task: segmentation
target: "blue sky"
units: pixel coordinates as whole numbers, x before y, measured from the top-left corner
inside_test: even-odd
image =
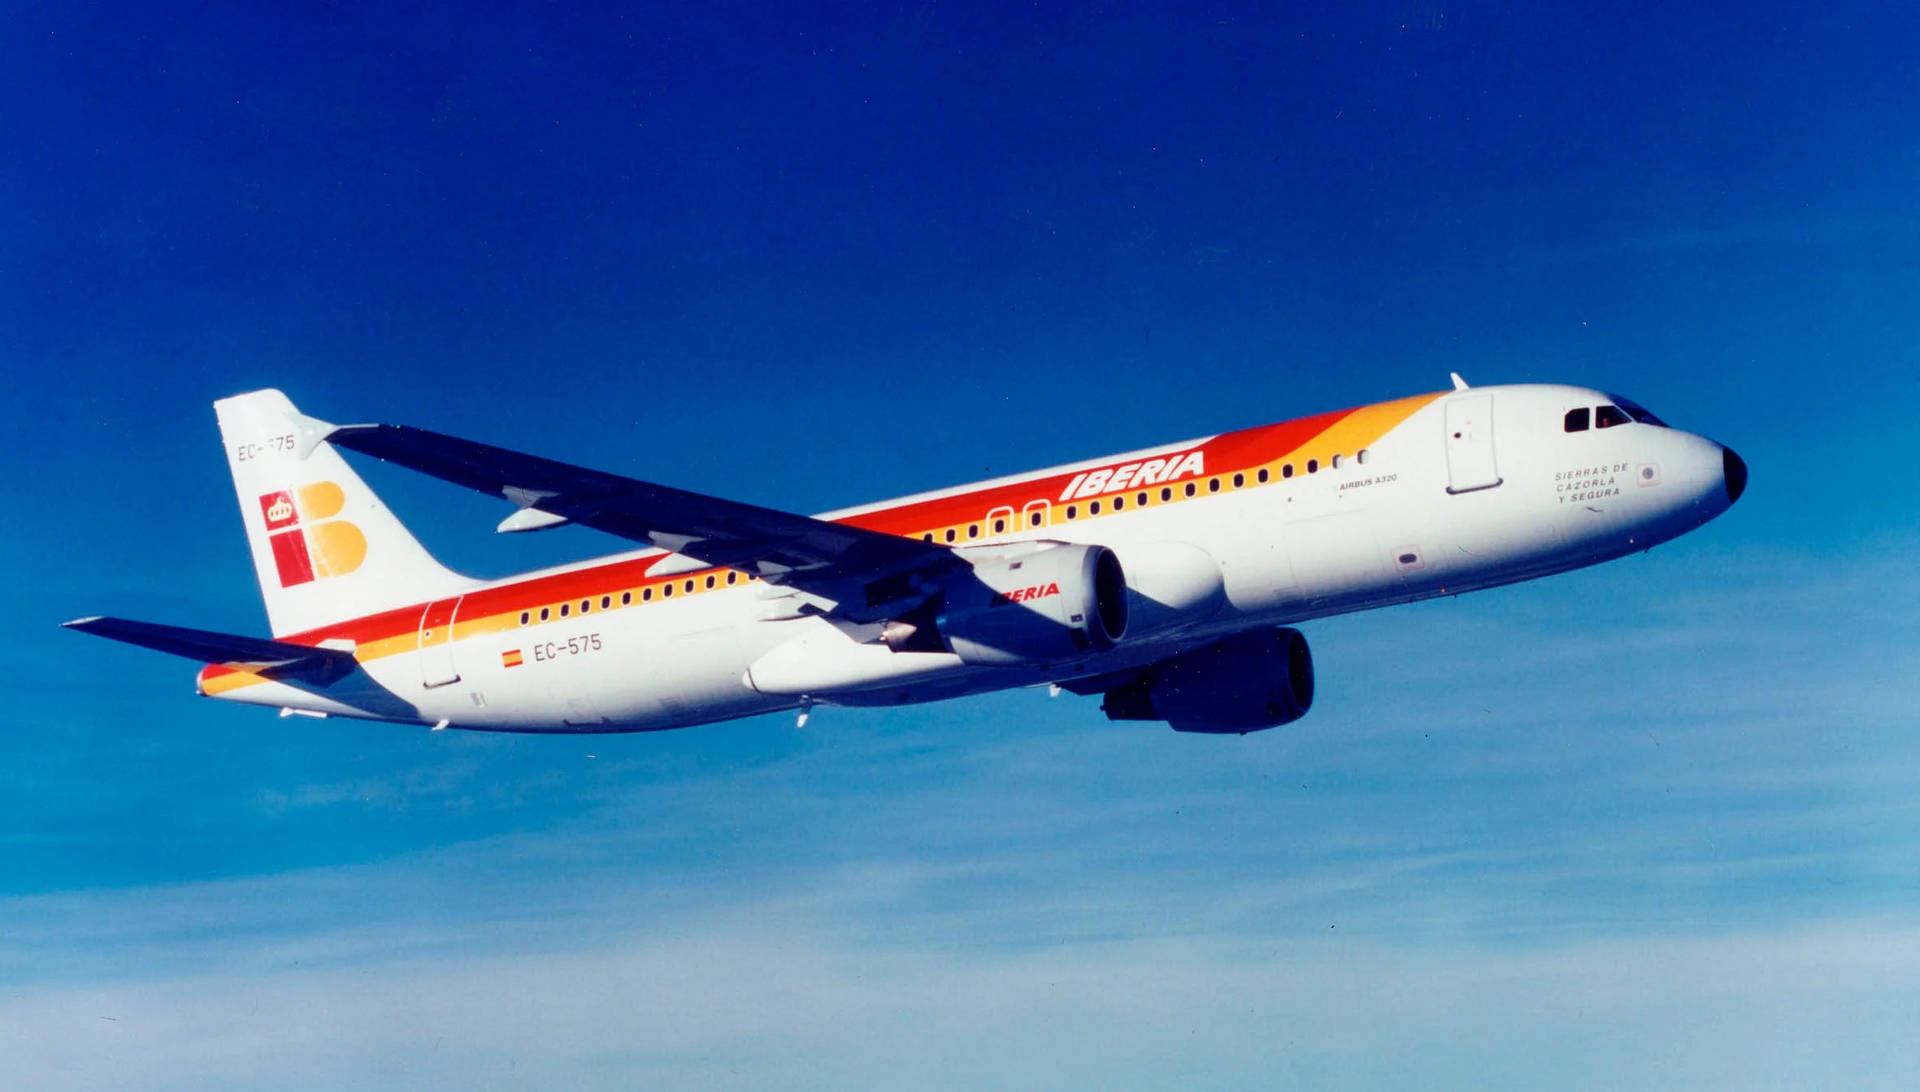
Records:
[[[1233,5],[997,8],[713,5],[674,11],[539,5],[204,6],[189,12],[34,4],[0,37],[0,344],[11,499],[3,605],[13,643],[0,803],[0,1070],[33,1087],[1169,1086],[1912,1087],[1920,1077],[1920,670],[1915,411],[1920,411],[1919,16],[1872,6],[1516,10],[1412,1],[1301,15]],[[54,629],[89,612],[264,632],[209,402],[269,384],[329,420],[400,420],[766,505],[809,511],[1444,386],[1450,369],[1478,383],[1569,380],[1621,391],[1745,456],[1753,486],[1728,516],[1651,554],[1517,588],[1311,624],[1321,695],[1303,722],[1218,741],[1103,720],[1094,702],[1022,692],[911,710],[818,712],[638,737],[537,739],[294,720],[193,699],[188,665]],[[366,475],[445,561],[489,576],[616,548],[584,531],[502,539],[487,501],[376,466]]]

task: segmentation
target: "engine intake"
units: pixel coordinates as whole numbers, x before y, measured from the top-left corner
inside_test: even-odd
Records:
[[[1315,688],[1311,655],[1305,638],[1298,630],[1282,628],[1239,633],[1155,664],[1137,680],[1107,692],[1102,708],[1112,720],[1166,720],[1175,731],[1218,734],[1243,733],[1271,728],[1299,719],[1311,708]]]

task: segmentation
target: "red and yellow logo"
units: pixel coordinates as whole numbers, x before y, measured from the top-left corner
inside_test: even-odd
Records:
[[[287,587],[351,573],[366,559],[367,543],[363,532],[352,522],[334,519],[344,507],[344,493],[336,483],[324,481],[293,489],[265,493],[258,498],[281,585]]]

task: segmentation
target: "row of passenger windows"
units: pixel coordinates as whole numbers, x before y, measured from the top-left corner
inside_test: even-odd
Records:
[[[731,569],[723,575],[713,574],[623,591],[616,597],[608,594],[520,611],[520,626],[590,614],[597,607],[600,611],[674,597],[677,591],[682,595],[755,581],[755,577]],[[992,535],[1005,534],[1021,520],[1031,529],[1047,525],[1053,504],[1043,501],[1028,506],[1018,518],[1009,508],[985,521],[921,533],[923,541],[952,543],[980,538],[985,528]],[[1084,510],[1087,516],[1151,505],[1156,494],[1155,490],[1140,490],[1129,497],[1125,494],[1086,502]],[[1199,496],[1203,486],[1201,479],[1157,488],[1157,498],[1160,503]],[[1218,494],[1223,488],[1244,489],[1250,477],[1243,471],[1224,477],[1216,476],[1203,480],[1207,494]],[[1268,467],[1260,467],[1252,474],[1252,482],[1265,485],[1273,478]],[[1064,506],[1064,520],[1077,520],[1082,513],[1082,504],[1072,503]],[[1305,474],[1317,474],[1322,464],[1315,457],[1304,462]],[[1287,480],[1296,476],[1294,463],[1281,464],[1280,477]],[[1326,466],[1336,470],[1345,464],[1343,454],[1332,454]],[[1367,464],[1370,451],[1362,448],[1355,456],[1355,463]],[[1569,413],[1569,431],[1576,431]]]
[[[622,591],[617,598],[610,594],[601,595],[597,600],[591,597],[541,607],[536,610],[523,610],[519,615],[519,625],[523,626],[576,615],[587,615],[597,608],[603,611],[613,609],[616,604],[622,607],[631,606],[635,601],[650,602],[656,598],[671,599],[677,594],[690,595],[699,590],[712,590],[720,587],[752,582],[758,578],[729,569],[724,575],[710,573],[702,578],[688,578],[682,581],[671,581],[658,585]]]
[[[1122,511],[1130,507],[1147,507],[1156,499],[1161,503],[1198,496],[1202,490],[1209,494],[1217,494],[1224,488],[1238,489],[1246,487],[1250,476],[1244,472],[1237,472],[1229,476],[1190,480],[1178,486],[1162,486],[1156,490],[1139,490],[1130,497],[1124,493],[1108,498],[1085,502],[1084,512],[1088,517],[1101,515],[1105,511]],[[1005,534],[1014,521],[1010,508],[1007,515],[922,533],[922,541],[952,543],[979,539],[986,528],[991,535]],[[1053,505],[1048,502],[1035,502],[1039,506],[1029,505],[1024,516],[1028,526],[1037,528],[1045,525]],[[1083,511],[1080,502],[1064,505],[1064,520],[1071,521],[1079,519]],[[1250,477],[1255,484],[1266,484],[1273,478],[1269,467],[1260,467]],[[1280,466],[1280,478],[1289,480],[1296,475],[1296,465],[1288,461]],[[1308,458],[1303,465],[1306,474],[1317,474],[1322,464],[1318,458]],[[1344,455],[1337,453],[1330,457],[1326,466],[1335,470],[1344,465]],[[1370,454],[1367,449],[1360,449],[1353,458],[1356,463],[1367,464]]]

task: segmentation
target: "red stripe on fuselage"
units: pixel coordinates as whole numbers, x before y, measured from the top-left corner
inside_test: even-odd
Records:
[[[1017,482],[864,513],[836,521],[861,528],[912,537],[928,529],[980,521],[989,510],[1011,508],[1018,513],[1026,503],[1043,500],[1056,504],[1063,489],[1083,471],[1072,471],[1025,479]],[[1234,472],[1303,445],[1355,411],[1345,410],[1220,435],[1211,439],[1171,449],[1172,458],[1197,449],[1205,452],[1208,476]],[[1123,465],[1120,458],[1088,468]]]

